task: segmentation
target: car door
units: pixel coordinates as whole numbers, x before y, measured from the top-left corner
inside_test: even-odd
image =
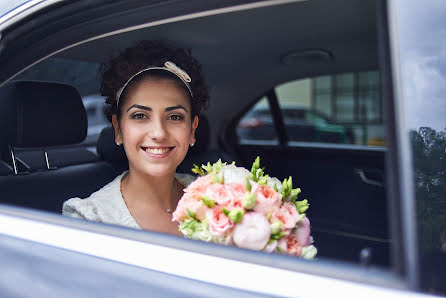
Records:
[[[322,250],[322,255],[361,263],[363,254],[367,253],[372,263],[389,266],[389,238],[384,175],[386,147],[373,144],[376,139],[384,139],[384,127],[382,109],[382,99],[379,95],[380,89],[378,71],[318,76],[314,78],[307,78],[284,83],[270,90],[245,113],[237,118],[228,135],[237,135],[234,150],[242,160],[254,160],[256,156],[260,156],[268,173],[281,179],[293,176],[293,184],[302,188],[301,199],[310,199],[311,205],[310,217],[315,236]],[[325,112],[334,116],[338,122],[332,123],[321,122],[317,117],[304,117],[306,111]],[[268,112],[269,121],[253,118],[251,111],[259,110],[258,106],[265,106],[266,101],[270,106],[262,110]],[[335,245],[339,240],[347,244],[348,249]],[[249,122],[257,124],[247,129],[243,123]],[[318,87],[321,82],[328,86]],[[272,136],[270,130],[276,132]],[[259,124],[268,122],[270,125]]]

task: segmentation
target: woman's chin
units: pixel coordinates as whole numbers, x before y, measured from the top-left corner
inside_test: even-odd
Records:
[[[149,163],[151,164],[143,165],[140,164],[136,167],[130,167],[130,170],[133,171],[141,173],[143,175],[145,175],[153,177],[165,177],[170,175],[175,174],[177,166],[179,166],[175,163]]]

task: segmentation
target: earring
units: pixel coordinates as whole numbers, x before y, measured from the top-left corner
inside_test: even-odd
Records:
[[[116,141],[116,145],[119,146],[121,145],[121,142],[120,141]]]
[[[191,144],[190,142],[190,147],[193,147],[194,145],[193,141]]]

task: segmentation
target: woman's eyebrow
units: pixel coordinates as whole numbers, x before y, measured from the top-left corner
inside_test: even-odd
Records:
[[[144,106],[142,105],[134,104],[128,108],[127,113],[130,109],[135,108],[137,108],[149,111],[153,111],[152,110],[150,107]]]
[[[186,108],[182,105],[175,105],[177,106],[173,106],[165,108],[166,113],[167,112],[177,109],[182,109],[186,111],[187,112],[188,112]]]

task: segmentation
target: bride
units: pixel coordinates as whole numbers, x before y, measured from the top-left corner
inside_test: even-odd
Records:
[[[185,50],[171,47],[158,42],[142,41],[101,66],[101,95],[105,97],[108,105],[106,113],[114,128],[116,145],[123,146],[129,162],[129,169],[86,199],[73,198],[63,203],[63,214],[69,216],[95,221],[179,235],[177,223],[172,222],[171,214],[175,209],[183,193],[183,189],[194,180],[194,176],[185,174],[177,174],[176,169],[185,157],[189,147],[195,144],[195,131],[199,122],[198,114],[207,105],[209,98],[199,63]]]

